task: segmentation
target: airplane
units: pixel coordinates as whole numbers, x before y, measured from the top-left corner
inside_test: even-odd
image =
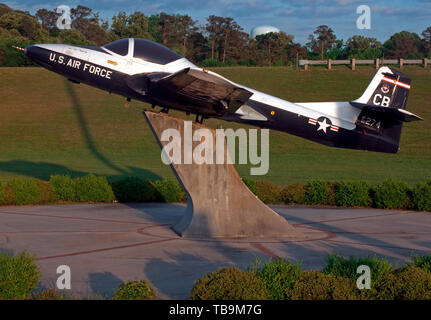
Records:
[[[424,119],[406,110],[407,101],[411,87],[411,78],[396,70],[388,67],[380,68],[360,98],[352,101],[293,103],[235,83],[214,72],[197,66],[184,57],[162,45],[145,39],[135,38],[128,38],[115,41],[101,47],[60,44],[42,44],[32,45],[22,49],[28,57],[41,66],[64,76],[74,83],[83,83],[126,97],[126,106],[133,99],[149,103],[154,107],[158,105],[163,113],[173,109],[196,114],[196,121],[202,123],[205,119],[213,117],[221,119],[289,133],[328,146],[388,153],[398,153],[403,123]]]

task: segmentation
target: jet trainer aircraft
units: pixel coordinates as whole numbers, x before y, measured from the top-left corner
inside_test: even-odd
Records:
[[[205,118],[213,117],[285,132],[330,146],[390,153],[396,153],[399,149],[399,143],[403,122],[423,119],[406,110],[407,101],[410,89],[411,79],[397,70],[386,67],[380,68],[362,96],[356,100],[344,102],[327,102],[293,103],[237,84],[213,72],[198,67],[185,58],[162,45],[143,39],[132,38],[118,40],[102,47],[90,46],[77,46],[61,44],[42,44],[29,46],[25,50],[26,55],[42,66],[66,77],[74,83],[84,83],[125,97],[128,103],[132,99],[143,101],[162,108],[163,113],[172,108],[196,115],[196,120],[202,123]]]

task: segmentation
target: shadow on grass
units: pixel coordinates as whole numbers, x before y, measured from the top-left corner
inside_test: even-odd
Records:
[[[90,174],[87,172],[70,169],[65,166],[48,162],[34,162],[22,160],[12,160],[8,161],[0,162],[0,171],[12,173],[35,178],[42,180],[48,181],[51,175],[68,175],[73,178],[80,177]],[[126,170],[122,170],[118,175],[113,175],[107,176],[109,181],[115,181],[130,176],[144,178],[142,179],[154,181],[162,178],[152,171],[143,168],[131,167]]]
[[[80,126],[82,135],[85,139],[86,144],[88,148],[98,160],[100,160],[103,164],[117,172],[122,175],[126,175],[127,172],[113,163],[99,151],[95,145],[93,137],[88,127],[86,118],[84,113],[79,99],[73,86],[69,80],[65,80],[65,86],[70,96],[73,106],[75,112]]]
[[[65,80],[65,86],[70,98],[83,136],[87,147],[95,157],[104,165],[116,172],[115,175],[107,176],[110,181],[118,180],[129,176],[133,176],[154,181],[162,178],[150,170],[134,167],[122,168],[118,166],[109,159],[97,148],[87,122],[81,103],[74,87],[69,81]],[[62,165],[48,162],[35,162],[23,160],[12,160],[8,161],[0,162],[0,171],[8,172],[36,178],[45,181],[49,180],[51,175],[59,174],[60,175],[68,175],[74,178],[87,175],[89,172],[70,169]]]

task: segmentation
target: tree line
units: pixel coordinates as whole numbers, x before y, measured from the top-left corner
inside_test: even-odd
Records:
[[[212,15],[207,18],[204,25],[200,25],[188,15],[160,13],[148,16],[138,11],[130,14],[120,12],[112,18],[111,24],[101,19],[98,13],[87,7],[79,5],[71,10],[72,29],[62,30],[57,28],[57,21],[60,16],[55,10],[39,9],[34,16],[27,12],[12,9],[4,4],[0,4],[0,66],[23,66],[32,64],[23,54],[19,54],[11,46],[25,46],[36,43],[65,43],[77,45],[102,45],[123,38],[132,37],[148,39],[163,44],[199,65],[206,67],[239,65],[246,66],[276,66],[295,65],[298,59],[351,59],[401,58],[410,59],[431,57],[431,26],[420,34],[404,31],[396,33],[383,43],[373,38],[355,35],[345,41],[337,38],[333,30],[325,25],[318,26],[309,37],[306,45],[302,45],[294,41],[294,36],[284,32],[264,34],[252,39],[233,18]]]

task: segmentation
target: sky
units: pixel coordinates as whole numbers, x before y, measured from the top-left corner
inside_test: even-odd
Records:
[[[250,33],[253,28],[262,25],[270,25],[295,36],[295,41],[305,45],[309,36],[320,25],[327,25],[333,29],[338,39],[346,39],[356,34],[376,38],[382,42],[386,40],[393,34],[404,30],[421,34],[427,27],[431,26],[431,0],[269,0],[90,0],[86,1],[72,0],[49,1],[45,0],[0,0],[14,9],[28,11],[33,14],[40,8],[54,9],[60,5],[67,5],[71,7],[82,5],[89,7],[100,14],[102,18],[108,21],[121,10],[129,13],[140,11],[148,15],[161,12],[187,14],[198,21],[198,25],[204,25],[206,17],[210,15],[216,15],[233,18],[243,27],[245,32]],[[371,10],[371,29],[357,29],[357,19],[361,16],[356,12],[359,5],[368,5]]]

